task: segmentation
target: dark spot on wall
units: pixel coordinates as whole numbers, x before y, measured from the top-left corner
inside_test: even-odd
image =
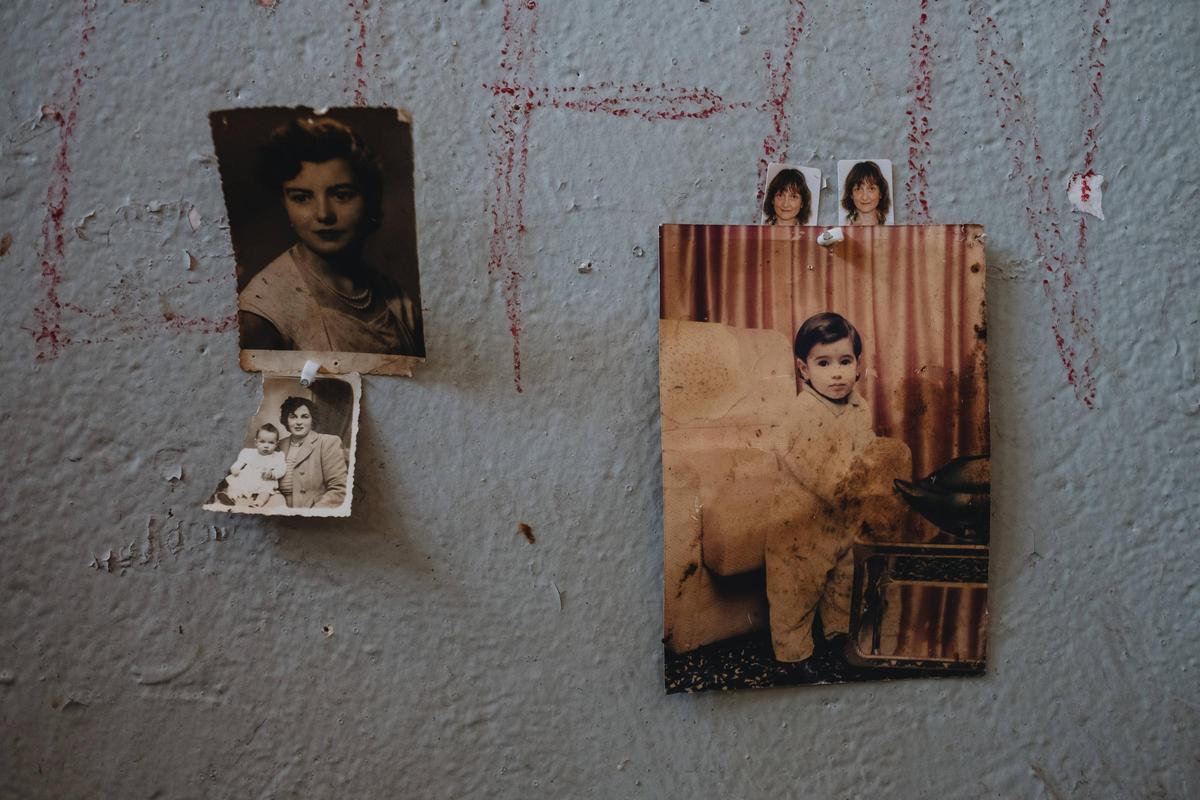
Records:
[[[13,240],[11,234],[5,233],[0,239],[0,257],[6,255],[10,250]]]
[[[535,542],[535,538],[532,527],[528,524],[524,522],[519,522],[517,528],[519,533],[531,544]]]

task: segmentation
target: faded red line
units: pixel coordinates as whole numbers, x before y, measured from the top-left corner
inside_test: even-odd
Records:
[[[72,70],[72,79],[67,101],[64,109],[44,108],[44,112],[59,124],[59,142],[46,195],[46,211],[41,228],[42,240],[38,252],[45,298],[34,310],[35,328],[32,332],[37,349],[37,360],[55,359],[72,340],[62,327],[62,305],[57,292],[62,279],[61,269],[65,255],[65,238],[64,219],[70,192],[71,162],[70,158],[80,102],[80,94],[85,76],[83,67],[94,26],[90,18],[96,6],[95,0],[83,0],[80,7],[81,32]]]
[[[1044,273],[1042,283],[1051,310],[1051,329],[1059,356],[1077,398],[1088,408],[1093,408],[1096,400],[1096,383],[1091,366],[1099,351],[1092,323],[1091,278],[1086,268],[1086,226],[1081,227],[1073,255],[1068,255],[1051,180],[1051,173],[1042,156],[1034,110],[1023,96],[1020,74],[1012,62],[1003,55],[1004,41],[994,20],[984,14],[979,3],[972,3],[968,12],[976,24],[977,60],[984,69],[984,81],[988,96],[995,102],[997,116],[1013,165],[1013,175],[1024,180],[1026,187],[1025,217]],[[1106,0],[1100,16],[1107,17]]]
[[[354,75],[353,104],[360,107],[367,106],[366,93],[368,86],[366,79],[366,55],[368,32],[366,16],[370,6],[370,0],[348,0],[348,4],[353,13],[352,33],[355,39],[354,58]]]
[[[774,133],[764,140],[764,156],[785,158],[790,131],[785,108],[790,92],[795,53],[803,28],[805,9],[802,0],[792,0],[794,15],[788,27],[788,40],[779,69],[774,68],[772,53],[765,53],[771,97],[767,102],[747,101],[728,102],[717,93],[705,87],[683,87],[661,84],[600,82],[579,86],[541,86],[536,82],[532,63],[536,42],[538,5],[532,0],[505,0],[502,24],[504,32],[500,63],[501,77],[482,86],[493,94],[494,104],[490,114],[494,135],[489,150],[492,172],[490,210],[492,229],[489,244],[488,273],[502,273],[507,316],[513,341],[514,388],[522,392],[521,363],[521,268],[524,258],[524,202],[529,156],[529,128],[534,110],[548,108],[652,121],[707,119],[719,114],[747,109],[771,111]],[[759,162],[760,177],[766,171],[766,158]]]
[[[655,86],[637,83],[628,86],[602,83],[595,85],[542,90],[543,104],[556,108],[593,113],[602,113],[620,117],[635,117],[650,121],[670,120],[705,119],[730,110],[750,108],[751,102],[726,103],[720,95],[707,88],[669,87],[665,83]]]
[[[521,375],[521,336],[522,326],[520,290],[522,275],[520,271],[524,258],[524,203],[529,150],[528,144],[531,113],[538,104],[534,99],[534,90],[525,87],[536,85],[532,60],[537,29],[537,4],[532,0],[505,0],[502,24],[504,35],[500,68],[507,76],[492,89],[496,102],[490,114],[497,136],[489,149],[493,168],[492,229],[489,247],[488,273],[505,272],[502,286],[512,343],[512,359],[514,387],[519,392],[523,391]]]
[[[911,223],[927,223],[931,221],[927,191],[932,149],[930,116],[932,112],[933,41],[929,31],[928,0],[921,0],[919,20],[913,27],[909,53],[911,80],[908,89],[910,108],[905,112],[908,119],[908,158],[909,176],[905,183],[906,205]]]
[[[764,194],[763,184],[768,164],[772,162],[786,161],[790,142],[790,125],[785,106],[791,92],[795,54],[800,37],[804,30],[806,10],[803,0],[791,0],[794,15],[789,22],[787,30],[787,43],[784,50],[781,67],[775,68],[775,57],[771,51],[764,52],[763,59],[767,75],[768,95],[766,106],[772,114],[772,132],[763,141],[763,155],[758,161],[758,200],[761,205]]]
[[[1092,26],[1089,50],[1085,60],[1079,67],[1088,86],[1088,95],[1081,106],[1085,122],[1084,141],[1085,150],[1083,169],[1084,173],[1091,172],[1099,149],[1098,131],[1103,107],[1103,83],[1104,59],[1108,45],[1108,40],[1104,32],[1110,23],[1111,0],[1103,0]]]
[[[728,103],[718,94],[710,89],[701,87],[673,87],[662,84],[655,86],[639,83],[628,85],[606,82],[578,87],[550,87],[530,88],[503,80],[483,86],[496,97],[505,96],[523,99],[527,110],[546,108],[605,114],[618,117],[637,117],[648,121],[704,119],[729,111],[752,108],[754,104],[749,101]]]

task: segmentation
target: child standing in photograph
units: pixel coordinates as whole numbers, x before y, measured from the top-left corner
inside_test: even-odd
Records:
[[[806,660],[826,638],[848,632],[850,595],[853,572],[853,542],[864,530],[859,517],[869,485],[879,483],[870,479],[875,472],[891,473],[895,459],[886,456],[882,471],[873,464],[896,448],[876,444],[888,442],[875,436],[867,401],[854,389],[861,375],[862,339],[855,327],[839,314],[827,312],[807,318],[797,333],[793,344],[797,368],[805,383],[797,399],[803,410],[795,439],[783,462],[810,501],[809,512],[790,525],[768,533],[765,552],[766,576],[772,642],[777,660],[795,662]],[[873,526],[881,534],[892,526],[876,522]],[[814,629],[821,641],[814,643]]]
[[[226,479],[226,491],[217,493],[217,500],[226,505],[240,505],[254,507],[261,507],[267,504],[273,495],[277,495],[279,479],[283,477],[286,471],[285,455],[278,449],[279,431],[270,423],[258,427],[255,436],[255,447],[241,450]]]

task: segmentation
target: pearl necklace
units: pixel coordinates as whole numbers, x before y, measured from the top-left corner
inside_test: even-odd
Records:
[[[319,283],[349,306],[358,310],[366,310],[372,303],[373,297],[371,288],[369,285],[359,293],[354,295],[349,295],[339,290],[326,281],[315,269],[308,267],[309,272],[314,276]]]

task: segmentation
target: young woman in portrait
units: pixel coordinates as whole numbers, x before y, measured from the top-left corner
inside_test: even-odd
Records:
[[[804,176],[799,170],[788,168],[779,171],[770,182],[764,199],[763,214],[767,225],[807,225],[810,217],[812,204],[810,191]]]
[[[846,213],[847,225],[873,225],[886,223],[890,206],[890,190],[888,182],[877,164],[872,161],[860,161],[850,169],[843,186],[841,204]]]
[[[261,177],[282,203],[296,242],[255,275],[239,294],[239,324],[243,349],[326,351],[424,356],[419,307],[395,284],[363,260],[363,243],[381,226],[383,179],[382,167],[355,131],[342,122],[326,117],[299,117],[277,129],[260,151]]]

